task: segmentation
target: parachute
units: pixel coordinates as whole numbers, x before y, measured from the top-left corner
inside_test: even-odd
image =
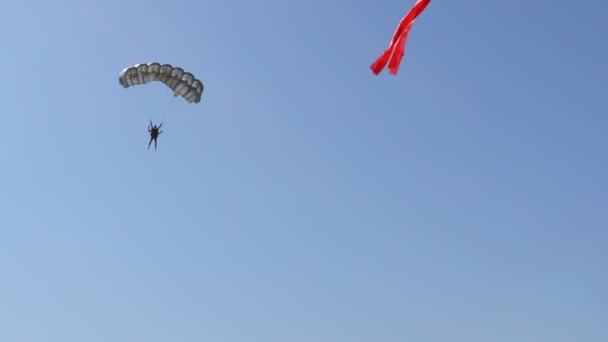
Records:
[[[181,96],[190,103],[199,103],[204,89],[203,83],[199,80],[195,78],[193,74],[186,72],[181,68],[173,66],[169,64],[163,64],[152,62],[145,64],[137,64],[126,68],[119,74],[119,83],[125,88],[136,85],[143,84],[154,81],[158,81],[163,83],[170,88],[174,92],[174,96]]]

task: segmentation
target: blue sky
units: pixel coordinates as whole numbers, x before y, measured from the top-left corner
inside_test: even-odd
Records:
[[[608,181],[606,80],[608,76],[606,1],[589,1],[577,9],[571,1],[433,1],[415,23],[398,76],[373,76],[368,67],[387,46],[395,27],[414,1],[156,1],[8,1],[0,14],[0,38],[3,43],[2,130],[0,137],[0,341],[84,341],[351,341],[520,341],[608,341],[608,250]],[[206,86],[202,101],[194,106],[167,96],[164,132],[157,152],[146,150],[150,103],[140,103],[135,93],[118,85],[118,73],[127,66],[150,61],[174,64],[194,73]]]

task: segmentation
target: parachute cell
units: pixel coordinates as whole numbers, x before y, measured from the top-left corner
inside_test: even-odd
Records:
[[[136,85],[143,84],[154,81],[158,81],[163,83],[173,90],[174,96],[181,96],[189,102],[199,103],[200,102],[204,87],[202,82],[195,78],[193,74],[186,72],[181,68],[166,64],[162,64],[153,62],[145,64],[137,64],[126,68],[119,74],[119,83],[125,88]]]

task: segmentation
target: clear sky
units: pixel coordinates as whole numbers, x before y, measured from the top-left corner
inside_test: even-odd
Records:
[[[296,342],[421,341],[512,342],[604,342],[608,340],[608,116],[607,1],[432,1],[413,26],[399,74],[374,76],[368,67],[386,47],[397,24],[415,0],[199,1],[159,0],[48,1],[6,0],[0,13],[2,126],[0,140],[0,340],[15,342],[223,341]],[[118,84],[118,75],[125,66],[152,61],[174,64],[194,73],[206,86],[200,104],[175,101],[169,92],[155,94],[165,102],[164,129],[157,152],[147,150],[147,119],[158,109]]]

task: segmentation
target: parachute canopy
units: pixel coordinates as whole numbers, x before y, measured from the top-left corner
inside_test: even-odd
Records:
[[[202,82],[195,78],[193,74],[186,72],[181,68],[166,64],[152,62],[145,64],[137,64],[126,68],[119,74],[119,83],[125,88],[135,85],[144,84],[153,81],[159,81],[163,83],[173,90],[175,96],[181,96],[191,103],[199,103],[204,87]]]

